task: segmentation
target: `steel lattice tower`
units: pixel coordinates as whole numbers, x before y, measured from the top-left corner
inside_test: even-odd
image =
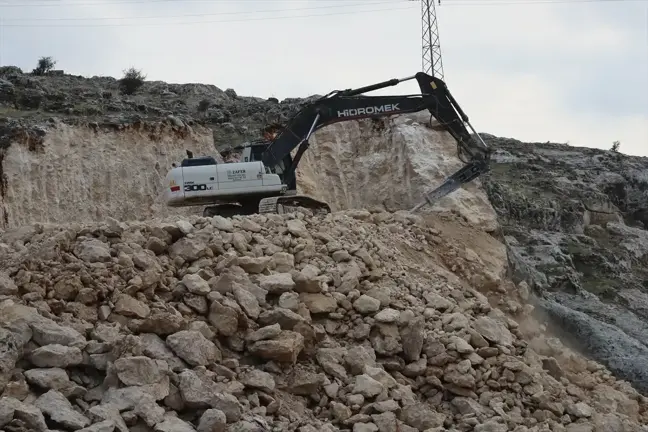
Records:
[[[436,11],[435,0],[421,0],[422,22],[422,61],[423,71],[430,75],[443,79],[443,67],[439,39],[439,35]]]

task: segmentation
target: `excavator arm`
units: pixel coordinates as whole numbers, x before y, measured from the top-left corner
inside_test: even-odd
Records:
[[[291,119],[264,151],[261,158],[266,166],[273,167],[286,158],[295,148],[300,147],[284,173],[284,182],[288,184],[294,181],[295,171],[304,152],[309,146],[308,139],[318,129],[338,122],[370,118],[377,118],[421,111],[427,109],[440,125],[454,137],[458,144],[460,158],[466,165],[446,179],[442,185],[425,194],[425,199],[411,210],[415,211],[427,204],[431,204],[487,171],[490,157],[490,150],[469,123],[468,119],[450,93],[445,83],[438,78],[420,72],[413,76],[402,79],[394,79],[360,88],[333,92],[307,105]],[[374,96],[361,95],[366,92],[392,86],[411,79],[417,79],[421,91],[420,95]],[[475,140],[466,128],[466,123],[480,140]]]

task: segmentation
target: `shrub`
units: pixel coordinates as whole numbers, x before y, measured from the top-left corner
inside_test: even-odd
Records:
[[[124,94],[131,95],[135,93],[143,84],[146,76],[141,73],[142,72],[132,67],[124,71],[124,75],[119,81],[119,85],[120,91]]]
[[[206,99],[203,99],[199,102],[198,109],[199,112],[205,112],[209,108],[211,104],[210,100],[205,98]]]
[[[56,61],[52,57],[48,56],[46,57],[41,57],[38,61],[37,67],[31,72],[35,75],[44,75],[52,71],[56,63]]]

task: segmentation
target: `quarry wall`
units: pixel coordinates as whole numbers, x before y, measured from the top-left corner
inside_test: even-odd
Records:
[[[162,200],[163,180],[172,163],[181,161],[187,148],[199,153],[214,154],[212,132],[207,128],[186,126],[178,127],[164,123],[136,125],[113,130],[98,130],[90,126],[72,126],[60,123],[48,130],[40,144],[36,146],[25,141],[15,141],[3,151],[2,168],[4,188],[0,201],[0,228],[9,228],[36,222],[62,223],[71,222],[89,222],[103,220],[108,216],[122,220],[136,220],[173,214],[183,214],[197,209],[167,209]]]
[[[298,175],[298,184],[304,192],[315,195],[331,204],[334,210],[380,207],[392,211],[403,209],[409,210],[423,199],[425,193],[442,184],[445,179],[463,165],[457,156],[457,143],[449,133],[435,128],[435,122],[430,125],[428,113],[414,113],[377,121],[370,120],[339,123],[318,130],[312,139],[309,149],[303,156]],[[440,200],[437,205],[421,209],[422,213],[450,211],[459,214],[474,226],[492,232],[497,226],[496,215],[478,179]]]
[[[166,123],[122,127],[116,130],[58,124],[49,129],[38,147],[26,142],[15,141],[5,150],[2,162],[5,190],[0,198],[1,225],[4,229],[36,222],[60,223],[100,221],[108,217],[124,220],[138,220],[175,215],[202,214],[202,206],[174,209],[165,206],[163,200],[164,177],[173,162],[181,162],[189,148],[196,155],[211,155],[219,158],[210,129],[199,126],[179,126]],[[298,172],[298,183],[300,191],[328,201],[334,210],[373,207],[381,207],[390,210],[409,209],[420,200],[425,192],[440,184],[446,177],[462,165],[456,154],[456,143],[449,134],[425,126],[429,116],[414,114],[377,122],[368,121],[340,123],[318,130],[311,140],[311,146],[302,159]],[[423,211],[455,211],[472,223],[490,232],[497,226],[495,214],[486,195],[475,182],[445,198],[434,208]]]

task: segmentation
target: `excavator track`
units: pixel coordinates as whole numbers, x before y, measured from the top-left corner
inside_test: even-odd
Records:
[[[224,203],[226,204],[213,205],[204,208],[203,213],[203,217],[212,217],[218,215],[226,218],[230,218],[236,215],[249,215],[254,213],[254,210],[235,204]]]
[[[332,208],[325,202],[320,201],[306,195],[284,195],[275,197],[263,198],[259,203],[259,214],[266,214],[272,213],[277,214],[283,214],[295,212],[299,206],[311,210],[315,213],[330,213]]]

